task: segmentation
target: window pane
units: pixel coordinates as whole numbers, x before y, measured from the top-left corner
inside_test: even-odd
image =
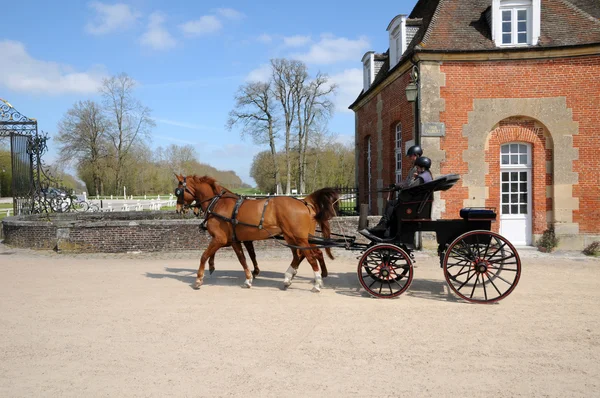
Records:
[[[509,201],[509,195],[507,194],[502,194],[502,203],[508,203]]]
[[[527,203],[527,193],[521,193],[519,196],[520,202],[523,203]]]
[[[527,164],[527,155],[520,155],[520,159],[519,163],[525,165]]]
[[[501,153],[508,153],[509,151],[509,146],[505,145],[504,144],[501,148]]]
[[[525,33],[518,33],[518,43],[527,43],[527,34]]]
[[[511,177],[512,182],[513,181],[517,181],[518,179],[518,172],[512,172],[510,173]]]
[[[510,144],[510,149],[511,153],[518,153],[519,149],[519,144]]]
[[[505,44],[510,44],[511,42],[511,34],[503,34],[502,37],[502,43]]]
[[[518,214],[518,205],[512,205],[510,206],[511,208],[511,214]]]
[[[503,10],[502,13],[502,21],[510,21],[511,19],[511,11],[509,10]]]
[[[518,25],[518,32],[525,32],[527,31],[526,26],[526,22],[523,22],[519,21],[517,27]]]
[[[509,205],[502,205],[502,213],[505,214],[509,214]]]
[[[525,214],[529,213],[527,211],[527,205],[523,204],[524,205],[520,205],[520,214]]]
[[[505,192],[509,192],[509,183],[503,183],[502,186],[502,192],[505,193]]]
[[[509,164],[509,155],[502,155],[502,164]]]
[[[519,144],[519,149],[520,153],[527,154],[527,145],[521,144]]]
[[[520,192],[527,192],[527,184],[525,183],[521,183],[520,186]]]
[[[527,173],[525,172],[520,172],[520,180],[523,181],[527,181]]]
[[[512,28],[511,26],[511,22],[503,22],[502,25],[502,32],[505,33],[510,33]]]
[[[518,185],[520,184],[516,183],[511,183],[511,190],[509,191],[514,192],[518,192]]]
[[[502,174],[502,181],[509,181],[509,174],[505,172],[503,173]]]
[[[517,13],[517,18],[519,21],[526,20],[527,18],[527,11],[525,10],[518,10]]]
[[[517,194],[512,194],[510,195],[511,197],[511,203],[518,203],[518,199],[519,195]]]
[[[514,154],[511,154],[511,162],[509,163],[514,164],[518,164],[518,155]]]

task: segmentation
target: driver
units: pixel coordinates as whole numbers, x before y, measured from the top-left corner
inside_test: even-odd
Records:
[[[411,179],[409,183],[409,178],[400,184],[391,186],[395,189],[402,189],[417,186],[432,181],[433,179],[430,169],[432,162],[428,157],[420,156],[415,159],[413,169],[410,170],[415,172],[409,176]],[[393,219],[394,211],[395,206],[398,204],[398,200],[391,200],[387,202],[385,213],[378,225],[367,231],[372,234],[383,232],[388,235],[390,230],[390,226]]]
[[[396,189],[401,189],[409,187],[414,182],[415,178],[418,174],[417,167],[415,163],[423,154],[423,151],[421,147],[417,145],[412,145],[407,151],[406,157],[408,158],[413,166],[410,170],[405,180],[396,185],[392,184],[389,188]],[[397,200],[388,200],[385,210],[379,222],[375,227],[368,230],[369,232],[374,233],[383,232],[388,229],[389,222],[392,216],[394,208],[397,203]]]

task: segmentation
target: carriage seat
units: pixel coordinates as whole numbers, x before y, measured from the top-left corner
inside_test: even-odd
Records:
[[[484,207],[476,207],[472,208],[464,208],[460,210],[460,217],[467,221],[474,220],[496,220],[497,215],[494,208]]]
[[[446,191],[456,184],[461,177],[457,174],[448,174],[436,178],[427,183],[400,190],[398,194],[398,203],[395,209],[397,220],[406,221],[424,219],[431,220],[431,214],[433,198],[433,193],[437,191]]]

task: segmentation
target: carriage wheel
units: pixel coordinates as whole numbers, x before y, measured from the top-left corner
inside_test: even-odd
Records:
[[[459,236],[447,248],[443,262],[444,275],[449,286],[458,296],[470,302],[477,303],[494,303],[508,296],[514,289],[519,281],[521,270],[521,264],[519,256],[514,246],[499,234],[489,231],[470,231]]]
[[[407,253],[397,246],[388,244],[379,244],[369,248],[363,255],[360,260],[358,266],[358,277],[361,284],[366,291],[373,296],[380,298],[392,298],[398,296],[407,290],[411,283],[413,278],[413,268],[412,263]]]

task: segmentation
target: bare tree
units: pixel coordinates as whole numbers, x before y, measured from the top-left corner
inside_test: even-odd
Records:
[[[149,139],[150,130],[155,124],[150,115],[150,109],[144,106],[133,95],[136,82],[125,73],[104,79],[100,90],[103,97],[105,109],[110,125],[108,136],[114,148],[115,154],[115,193],[119,193],[123,184],[123,166],[132,146],[140,139]]]
[[[90,193],[95,192],[96,195],[102,194],[102,164],[101,160],[107,156],[108,123],[99,105],[92,101],[88,100],[76,102],[67,112],[60,121],[58,125],[58,135],[55,140],[59,143],[59,150],[60,162],[68,164],[76,162],[78,167],[86,162],[91,171],[92,181]]]
[[[299,87],[299,104],[297,108],[298,152],[298,167],[300,191],[306,193],[306,153],[308,146],[309,134],[319,127],[325,124],[334,111],[334,103],[329,99],[330,95],[334,93],[337,88],[336,84],[329,84],[327,76],[318,72],[314,80],[306,84]]]
[[[292,128],[297,112],[300,106],[304,83],[308,77],[307,67],[303,62],[294,60],[282,59],[273,59],[271,62],[272,76],[276,97],[279,102],[283,112],[283,118],[285,130],[284,135],[285,140],[286,168],[287,177],[286,180],[286,194],[291,194],[291,158],[290,154],[292,137],[291,138]]]
[[[273,166],[273,170],[277,192],[281,192],[280,170],[277,161],[276,140],[278,137],[276,111],[274,101],[274,95],[270,82],[249,82],[240,87],[235,97],[235,107],[229,114],[229,118],[227,122],[227,128],[231,129],[238,124],[242,126],[242,135],[249,134],[256,144],[268,144],[270,148],[270,152]]]

